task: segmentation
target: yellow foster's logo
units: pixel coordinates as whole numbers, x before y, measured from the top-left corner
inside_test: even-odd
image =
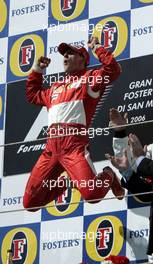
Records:
[[[83,14],[84,9],[86,5],[87,0],[55,0],[51,0],[51,8],[53,16],[56,20],[61,21],[68,21],[77,18],[82,12]]]
[[[7,7],[5,1],[1,0],[0,3],[0,32],[2,32],[6,24],[7,20],[7,14],[8,16],[7,11]]]
[[[89,257],[94,261],[101,261],[105,258],[111,254],[112,255],[118,255],[120,252],[123,246],[124,239],[123,238],[123,224],[120,219],[115,216],[107,215],[109,216],[105,216],[99,217],[90,223],[86,232],[86,251]],[[90,234],[94,234],[94,236],[92,235]]]
[[[26,76],[29,74],[34,63],[40,56],[41,54],[43,57],[45,48],[44,47],[44,42],[41,36],[40,36],[36,34],[28,34],[30,35],[25,35],[16,40],[13,44],[10,51],[10,62],[9,60],[10,65],[10,69],[13,74],[14,75],[19,77]]]
[[[16,228],[11,230],[7,233],[3,239],[1,247],[1,249],[2,263],[6,263],[7,250],[10,249],[12,249],[13,253],[13,263],[19,264],[23,263],[27,264],[34,263],[34,262],[36,258],[38,245],[37,244],[37,239],[35,234],[33,230],[29,228],[25,227],[21,227],[23,228]]]
[[[111,17],[107,17],[101,20],[96,24],[94,29],[93,32],[93,36],[99,37],[98,38],[100,43],[107,49],[107,48],[111,50],[113,53],[115,57],[116,57],[122,54],[122,53],[125,49],[128,41],[128,26],[126,21],[124,18],[117,16],[109,16]],[[98,57],[93,53],[96,58]]]

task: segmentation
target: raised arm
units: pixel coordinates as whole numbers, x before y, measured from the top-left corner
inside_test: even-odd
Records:
[[[112,53],[108,50],[107,50],[99,43],[98,38],[92,37],[90,41],[88,43],[88,47],[92,49],[96,54],[97,55],[99,60],[102,64],[102,66],[98,69],[93,70],[90,75],[94,78],[94,80],[92,86],[92,90],[95,91],[104,90],[105,86],[110,84],[115,80],[117,79],[121,72],[121,68],[120,64],[116,61]],[[100,81],[101,79],[101,83]]]
[[[47,67],[48,67],[49,63],[50,63],[50,59],[44,57],[40,57],[32,72],[28,77],[26,84],[26,95],[28,102],[38,105],[45,106],[47,106],[48,108],[51,89],[50,88],[46,89],[43,89],[42,84],[42,77],[43,69]]]

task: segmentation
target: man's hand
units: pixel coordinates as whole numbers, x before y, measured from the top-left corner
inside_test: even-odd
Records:
[[[117,127],[113,129],[116,131],[120,131],[124,129],[124,127],[121,127],[124,125],[128,123],[127,114],[126,112],[123,117],[116,108],[111,108],[109,112],[110,124],[111,127]]]
[[[129,137],[129,144],[134,157],[137,158],[140,156],[145,156],[145,150],[142,145],[140,141],[136,135],[134,134],[130,134]]]
[[[38,60],[37,65],[42,69],[46,69],[44,68],[48,67],[49,63],[50,65],[51,59],[46,57],[41,56]]]
[[[109,161],[110,159],[111,164],[116,168],[121,171],[126,171],[129,167],[130,166],[129,163],[127,154],[127,150],[124,150],[123,154],[124,153],[122,157],[118,157],[112,156],[109,154],[105,154],[105,156]]]
[[[91,37],[87,44],[88,44],[88,47],[92,49],[93,49],[96,44],[100,44],[98,38],[96,37]]]

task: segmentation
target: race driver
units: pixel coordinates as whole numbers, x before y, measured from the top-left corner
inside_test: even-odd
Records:
[[[53,186],[49,184],[44,184],[44,182],[58,181],[62,172],[66,171],[71,181],[75,182],[75,186],[80,192],[83,198],[89,202],[93,202],[100,201],[107,193],[111,189],[114,194],[118,199],[122,199],[124,195],[124,189],[120,186],[120,181],[111,169],[107,166],[101,173],[97,175],[90,157],[88,145],[89,145],[89,140],[87,135],[79,133],[82,128],[88,129],[97,104],[105,89],[105,83],[96,80],[104,80],[107,75],[109,78],[107,85],[113,82],[120,74],[121,70],[120,66],[113,57],[112,53],[101,46],[96,37],[92,37],[88,42],[88,48],[94,51],[103,65],[98,69],[90,70],[86,69],[90,59],[88,51],[83,47],[70,45],[65,43],[61,43],[58,48],[59,53],[64,57],[64,68],[66,75],[63,82],[56,82],[47,89],[42,89],[42,75],[43,71],[50,63],[50,59],[45,57],[40,57],[28,79],[26,85],[26,95],[29,102],[37,105],[46,106],[48,111],[48,123],[49,131],[54,128],[54,130],[59,127],[66,130],[68,128],[77,128],[78,134],[73,134],[67,136],[58,134],[55,136],[50,135],[47,140],[45,149],[34,166],[30,177],[28,181],[23,199],[23,204],[26,209],[30,211],[35,211],[39,209],[38,207],[44,206],[62,194],[67,189],[66,182],[61,188],[58,184]],[[94,181],[94,189],[89,188],[89,181]],[[89,80],[89,76],[92,77],[92,84]]]

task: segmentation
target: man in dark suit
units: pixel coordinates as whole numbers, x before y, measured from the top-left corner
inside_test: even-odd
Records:
[[[152,192],[153,188],[153,144],[143,147],[140,141],[136,135],[132,134],[128,136],[126,134],[126,130],[124,126],[127,122],[127,115],[122,116],[117,110],[113,108],[114,109],[110,109],[110,122],[113,127],[114,125],[114,134],[113,143],[114,157],[106,153],[106,157],[111,161],[112,165],[118,169],[122,175],[121,184],[125,188],[133,194],[141,193],[139,194],[141,195],[134,195],[136,199],[140,200],[142,202],[151,202],[150,217],[150,231],[148,247],[147,254],[152,256],[153,252],[153,236],[152,238],[153,230],[153,193],[145,194],[141,194],[147,192]]]

